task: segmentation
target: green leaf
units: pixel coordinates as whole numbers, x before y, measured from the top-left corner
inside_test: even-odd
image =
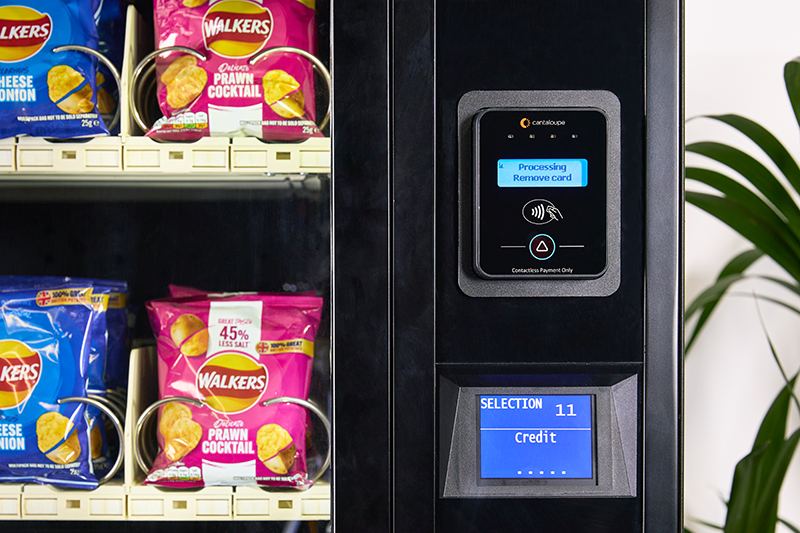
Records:
[[[777,521],[777,516],[780,491],[790,464],[800,441],[800,429],[797,429],[787,440],[782,443],[778,456],[775,462],[769,472],[769,477],[755,504],[759,506],[763,510],[762,514],[763,518],[761,523],[766,523],[769,519],[774,525]]]
[[[800,210],[786,189],[768,169],[760,162],[745,152],[730,146],[714,142],[702,142],[687,145],[685,150],[706,156],[731,168],[740,174],[760,191],[780,212],[788,222],[793,231],[800,231]]]
[[[787,91],[789,97],[798,123],[800,126],[800,58],[796,58],[786,63],[784,70],[784,78]]]
[[[685,313],[685,320],[689,320],[698,310],[703,309],[685,347],[685,357],[712,313],[730,285],[742,278],[741,274],[764,254],[760,249],[753,249],[744,252],[733,258],[721,271],[715,284],[708,288],[691,302]]]
[[[753,450],[769,442],[782,442],[785,437],[787,420],[792,393],[792,388],[796,380],[796,376],[785,386],[774,400],[772,405],[763,420],[753,446]]]
[[[779,518],[778,517],[778,521],[795,533],[800,533],[800,529],[783,519]]]
[[[756,301],[759,319],[763,330],[767,339],[771,352],[784,380],[786,385],[789,389],[789,391],[797,406],[798,410],[800,410],[800,402],[793,391],[794,379],[790,380],[778,356],[773,343],[764,322],[759,303],[758,304],[759,297],[756,295]]]
[[[791,380],[791,385],[785,386],[778,395],[764,418],[753,446],[753,451],[740,461],[735,469],[725,526],[726,533],[774,533],[777,520],[778,498],[789,463],[800,439],[800,430],[796,431],[789,439],[784,440],[789,406],[793,386],[797,376]]]
[[[731,200],[747,208],[770,225],[777,227],[786,225],[785,219],[780,216],[772,205],[767,203],[750,189],[729,177],[711,170],[700,168],[688,167],[686,171],[686,178],[695,180],[708,185],[718,190]],[[797,236],[792,234],[792,241],[797,244],[796,253],[800,253],[800,241],[797,240]],[[787,231],[787,240],[789,234]]]
[[[766,129],[754,121],[738,115],[728,115],[706,116],[709,118],[717,120],[730,125],[744,134],[763,150],[766,155],[770,158],[786,177],[796,191],[800,192],[800,167],[780,141]]]
[[[686,191],[686,200],[718,218],[751,242],[758,248],[771,257],[793,277],[800,281],[800,259],[797,254],[792,254],[789,250],[790,246],[787,242],[785,236],[788,231],[785,226],[777,228],[769,225],[755,215],[749,210],[730,199],[691,191]]]
[[[763,533],[774,532],[774,526],[762,532],[758,529],[750,529],[750,524],[754,521],[753,516],[759,510],[753,509],[750,503],[752,495],[756,492],[758,475],[756,471],[760,465],[760,457],[764,454],[766,447],[773,443],[770,443],[766,446],[754,450],[739,462],[735,468],[724,531],[728,533],[750,533],[755,530]]]
[[[717,280],[714,284],[707,288],[692,301],[685,312],[685,319],[689,320],[694,314],[712,304],[717,303],[730,286],[739,281],[747,278],[747,276],[739,274],[740,275],[731,275]]]
[[[700,317],[691,334],[686,344],[684,357],[687,357],[690,348],[698,336],[714,309],[731,285],[745,278],[743,275],[731,275],[717,280],[714,284],[707,288],[692,301],[684,314],[684,320],[688,321],[698,312],[702,310]]]
[[[758,298],[783,307],[799,315],[800,315],[800,309],[781,300],[776,299],[769,296],[762,295],[758,295]],[[749,298],[753,298],[754,294],[752,293],[729,293],[729,296],[737,296]]]
[[[700,524],[705,525],[704,526],[719,530],[723,530],[724,528],[718,525],[713,524],[702,520],[693,520]]]
[[[800,296],[800,285],[782,279],[769,276],[759,275],[758,277],[761,279],[770,281],[776,283]]]
[[[720,278],[735,274],[741,273],[764,255],[762,251],[756,248],[741,253],[732,259],[722,270],[719,276]]]

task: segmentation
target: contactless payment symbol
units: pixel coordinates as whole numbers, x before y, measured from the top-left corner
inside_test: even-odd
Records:
[[[553,221],[563,220],[563,216],[558,208],[550,201],[542,199],[536,199],[530,201],[523,206],[522,213],[526,221],[532,224],[539,225],[547,224]]]
[[[530,241],[529,248],[531,255],[538,260],[546,260],[552,257],[556,247],[553,238],[546,234],[539,234]]]

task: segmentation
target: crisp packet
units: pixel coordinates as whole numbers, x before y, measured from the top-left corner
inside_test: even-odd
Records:
[[[87,393],[96,397],[101,397],[109,404],[114,403],[107,397],[107,391],[118,378],[109,367],[119,359],[127,359],[127,316],[121,317],[120,314],[126,314],[124,307],[128,290],[126,282],[100,279],[41,276],[0,276],[0,292],[22,289],[34,289],[43,290],[65,284],[76,283],[82,286],[92,287],[91,300],[93,308],[93,315],[87,379]],[[87,405],[87,420],[89,425],[93,466],[95,474],[99,477],[108,472],[112,463],[112,454],[110,450],[104,420],[99,409],[91,405]]]
[[[269,140],[298,140],[321,135],[315,121],[314,75],[311,63],[299,54],[287,52],[273,53],[252,65],[248,62],[253,56],[269,48],[289,46],[314,54],[316,43],[314,0],[223,0],[207,2],[203,0],[155,0],[156,49],[182,45],[205,55],[205,60],[181,52],[165,53],[156,59],[159,104],[164,117],[158,120],[146,135],[161,140],[194,140],[207,136],[254,136]]]
[[[88,393],[103,398],[113,406],[114,402],[108,395],[109,391],[120,390],[121,380],[125,379],[123,391],[127,389],[128,331],[126,305],[128,290],[127,282],[101,279],[72,278],[75,281],[92,284],[93,288],[92,300],[96,315],[95,324],[93,328],[89,368]],[[91,405],[86,409],[90,428],[92,459],[95,474],[99,477],[105,475],[110,469],[113,459],[113,455],[107,435],[105,419],[97,408]],[[124,406],[116,406],[124,411]]]
[[[218,296],[212,295],[165,299],[147,303],[148,314],[157,339],[160,398],[189,397],[202,401],[202,407],[176,402],[169,403],[160,409],[157,435],[160,451],[146,479],[146,483],[182,488],[218,485],[302,486],[309,483],[306,459],[306,412],[302,407],[287,402],[263,407],[263,401],[284,396],[306,399],[308,395],[315,337],[321,315],[322,299],[317,297],[241,293]]]
[[[170,297],[175,298],[194,296],[208,295],[212,294],[223,295],[226,293],[221,293],[217,291],[211,291],[199,289],[193,287],[171,284],[168,286]],[[292,295],[313,296],[317,293],[312,290],[291,293]],[[288,293],[258,293],[260,294],[285,295]]]
[[[127,282],[107,279],[46,276],[34,276],[0,275],[0,292],[11,289],[30,288],[42,289],[67,283],[75,283],[93,287],[92,299],[97,316],[93,322],[93,332],[90,353],[90,361],[88,379],[88,389],[91,394],[104,395],[108,389],[123,391],[127,389],[128,355],[130,343],[129,312],[127,306],[129,291]]]
[[[53,52],[54,48],[63,45],[82,45],[96,50],[98,37],[93,15],[98,3],[94,0],[1,0],[0,5],[0,137],[24,135],[64,138],[94,136],[109,133],[97,109],[96,72],[97,59],[85,53],[76,51]]]
[[[93,317],[92,288],[81,284],[66,283],[45,290],[5,288],[0,294],[0,481],[48,483],[64,487],[91,489],[97,487],[97,479],[92,467],[91,450],[85,404],[76,402],[58,404],[58,399],[86,396],[86,388]]]
[[[99,9],[96,13],[98,36],[98,51],[106,57],[116,68],[118,72],[122,72],[122,67],[124,52],[126,9],[128,5],[127,0],[103,0]],[[110,125],[113,119],[119,104],[119,90],[109,69],[103,64],[99,62],[97,74],[97,94],[98,108],[106,125]],[[110,133],[118,134],[120,128],[118,123]]]
[[[198,289],[193,287],[171,284],[168,286],[170,297],[175,298],[187,297],[194,296],[203,296],[211,293],[213,291],[209,291]]]
[[[112,288],[109,298],[107,315],[108,331],[107,340],[108,352],[105,364],[104,379],[108,389],[118,391],[123,394],[127,394],[129,365],[129,357],[133,325],[132,321],[135,317],[135,313],[131,308],[129,301],[130,293],[127,283],[118,281]]]

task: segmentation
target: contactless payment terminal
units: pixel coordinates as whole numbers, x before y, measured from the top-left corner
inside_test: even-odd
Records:
[[[477,113],[474,120],[474,271],[483,279],[594,278],[601,276],[607,268],[607,173],[608,119],[604,112],[595,108],[549,109],[488,108]]]

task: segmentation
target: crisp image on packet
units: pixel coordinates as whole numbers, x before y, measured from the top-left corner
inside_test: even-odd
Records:
[[[156,47],[185,46],[203,54],[205,60],[180,52],[166,53],[156,59],[159,103],[164,116],[155,123],[147,135],[153,138],[167,140],[194,140],[207,136],[253,136],[269,140],[298,140],[321,135],[315,121],[314,72],[308,60],[297,54],[288,52],[273,53],[251,65],[250,58],[268,48],[289,46],[314,54],[316,45],[314,0],[155,0]]]
[[[0,481],[45,483],[74,488],[95,488],[98,482],[91,463],[92,450],[85,405],[81,403],[58,404],[59,399],[86,395],[86,389],[93,318],[92,287],[80,284],[63,283],[46,289],[5,287],[0,292]]]
[[[216,485],[302,486],[309,483],[306,460],[306,438],[308,415],[302,407],[292,404],[261,405],[265,400],[286,396],[307,399],[310,383],[315,335],[320,321],[323,300],[317,297],[243,293],[216,296],[212,294],[147,302],[148,314],[157,339],[160,398],[189,397],[202,401],[202,407],[176,402],[167,403],[160,409],[157,433],[160,450],[145,483],[176,487],[194,487]]]
[[[82,45],[96,50],[98,37],[93,14],[95,3],[83,0],[1,0],[0,5],[0,138],[22,135],[68,138],[94,136],[109,133],[97,109],[96,58],[78,51],[53,52],[54,48],[64,45]]]

